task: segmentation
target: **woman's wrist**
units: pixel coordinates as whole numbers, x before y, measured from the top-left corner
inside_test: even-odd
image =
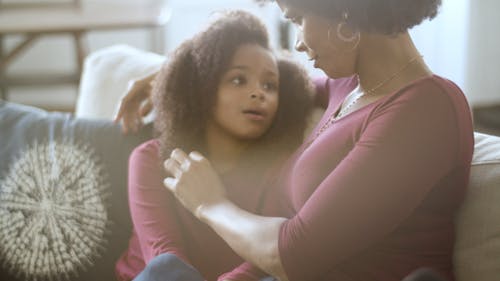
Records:
[[[218,217],[230,208],[234,207],[234,204],[230,201],[228,199],[224,198],[216,202],[208,203],[199,205],[195,210],[194,215],[200,220],[208,224],[210,224],[211,219]]]

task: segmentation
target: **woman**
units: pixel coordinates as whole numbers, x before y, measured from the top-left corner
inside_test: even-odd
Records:
[[[315,81],[319,95],[326,98],[326,111],[316,128],[285,165],[261,210],[256,213],[243,210],[226,197],[226,188],[214,172],[209,161],[199,153],[174,150],[167,169],[177,175],[165,178],[165,185],[185,207],[218,233],[247,263],[223,276],[221,280],[241,280],[236,274],[245,274],[255,280],[267,274],[281,280],[313,280],[400,281],[417,268],[430,267],[447,280],[454,280],[452,260],[454,236],[454,216],[463,199],[468,180],[473,147],[473,132],[470,112],[464,95],[454,83],[432,73],[426,65],[408,34],[408,29],[425,19],[435,17],[441,0],[358,0],[277,0],[281,10],[298,28],[297,50],[307,53],[316,66],[324,71],[327,77]]]
[[[156,111],[155,128],[158,133],[158,138],[142,144],[133,151],[129,161],[129,202],[134,228],[129,247],[117,263],[116,270],[118,280],[153,280],[150,270],[161,270],[162,278],[171,279],[180,272],[178,268],[166,269],[161,265],[162,261],[172,259],[190,268],[197,276],[206,280],[216,280],[220,274],[231,270],[243,261],[214,232],[199,221],[180,205],[162,184],[164,176],[177,174],[164,173],[161,163],[168,158],[173,148],[180,147],[184,149],[201,151],[211,159],[214,169],[228,188],[228,196],[246,210],[255,212],[263,194],[261,180],[270,169],[299,145],[302,140],[312,87],[304,71],[291,62],[276,58],[269,49],[267,32],[263,24],[253,15],[240,11],[226,12],[202,31],[176,49],[169,62],[156,77],[153,93]],[[143,272],[147,265],[149,272]]]
[[[305,52],[330,78],[316,81],[319,91],[329,97],[326,113],[316,129],[290,161],[281,175],[280,185],[274,190],[262,212],[266,216],[257,216],[240,209],[225,196],[224,188],[215,176],[206,160],[196,153],[189,157],[179,149],[171,159],[177,161],[177,167],[167,169],[179,171],[178,176],[166,178],[166,185],[185,206],[216,231],[233,249],[250,263],[281,280],[399,280],[418,267],[430,266],[449,280],[453,280],[452,254],[454,234],[453,220],[467,185],[473,146],[471,119],[467,103],[461,91],[451,82],[431,73],[411,41],[407,29],[436,14],[440,1],[378,1],[376,5],[371,1],[324,0],[306,1],[283,0],[277,2],[285,15],[299,27],[298,50]],[[204,188],[200,191],[198,184],[203,178]],[[225,278],[236,281],[229,273]],[[210,195],[204,199],[202,192]],[[247,271],[253,267],[245,264]]]

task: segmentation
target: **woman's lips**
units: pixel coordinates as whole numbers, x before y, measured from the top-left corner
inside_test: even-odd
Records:
[[[317,68],[318,68],[318,62],[317,64],[318,57],[319,56],[315,55],[308,58],[309,61],[314,61],[314,67]]]
[[[317,55],[315,56],[311,58],[310,57],[310,61],[314,61],[314,67],[317,68],[318,68],[318,57]]]
[[[314,62],[314,66],[315,68],[319,68],[319,65],[316,59]]]

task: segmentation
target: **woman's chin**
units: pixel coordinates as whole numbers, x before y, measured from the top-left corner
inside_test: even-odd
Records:
[[[350,77],[355,74],[350,72],[349,73],[343,72],[333,69],[329,69],[321,68],[320,66],[319,70],[320,69],[330,78],[334,79]]]

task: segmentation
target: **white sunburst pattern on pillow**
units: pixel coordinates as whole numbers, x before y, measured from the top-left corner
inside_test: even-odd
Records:
[[[106,198],[108,194],[108,180],[103,167],[95,153],[90,147],[69,142],[48,142],[46,143],[35,143],[22,152],[10,167],[8,174],[0,183],[0,256],[3,257],[2,263],[11,273],[26,280],[66,280],[90,266],[103,250],[106,243],[106,229],[109,223],[106,208]]]

